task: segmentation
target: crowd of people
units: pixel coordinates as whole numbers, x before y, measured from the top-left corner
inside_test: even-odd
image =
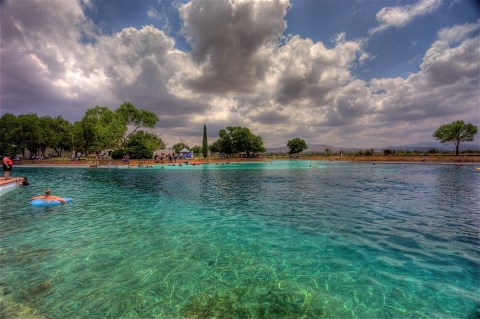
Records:
[[[165,163],[165,160],[169,159],[168,160],[169,163],[176,163],[179,158],[178,154],[177,154],[173,152],[170,154],[169,152],[168,154],[162,153],[160,155],[156,154],[154,156],[154,162],[157,163]]]

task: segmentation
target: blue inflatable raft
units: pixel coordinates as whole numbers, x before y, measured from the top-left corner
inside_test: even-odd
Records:
[[[30,202],[32,206],[51,206],[63,204],[61,203],[63,202],[56,200],[38,199],[35,199]],[[68,203],[72,201],[72,198],[62,198]]]

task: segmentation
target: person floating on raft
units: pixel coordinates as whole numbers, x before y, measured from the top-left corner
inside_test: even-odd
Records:
[[[51,195],[51,191],[50,189],[46,189],[45,191],[45,195],[38,196],[31,198],[30,202],[31,201],[37,200],[39,199],[45,201],[51,202],[52,201],[57,201],[63,203],[67,203],[67,201],[63,198]]]

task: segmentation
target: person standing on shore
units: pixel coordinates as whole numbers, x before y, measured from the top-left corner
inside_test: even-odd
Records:
[[[4,179],[6,180],[10,179],[10,172],[13,166],[13,163],[9,156],[4,156],[3,159],[2,164],[3,162]]]

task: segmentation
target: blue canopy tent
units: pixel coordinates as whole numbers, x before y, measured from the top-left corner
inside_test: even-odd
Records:
[[[179,150],[180,158],[186,159],[189,158],[193,158],[193,153],[189,150],[185,148],[180,151]]]

